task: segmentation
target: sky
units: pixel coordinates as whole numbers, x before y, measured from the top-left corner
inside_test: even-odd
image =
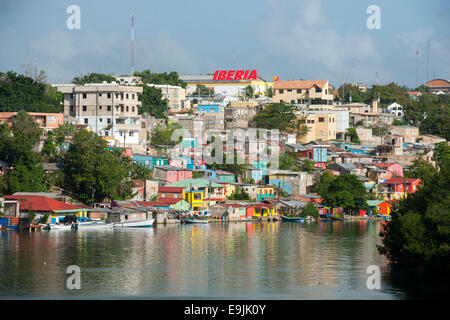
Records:
[[[131,13],[135,18],[135,71],[149,69],[154,72],[177,71],[180,75],[213,73],[219,69],[257,69],[259,76],[270,82],[275,75],[281,80],[327,80],[336,87],[344,83],[364,83],[369,86],[376,83],[376,72],[380,85],[393,82],[413,88],[434,78],[450,79],[450,0],[417,1],[413,0],[238,0],[215,1],[207,0],[176,1],[130,0],[122,1],[100,0],[0,0],[0,72],[12,71],[24,73],[23,63],[36,64],[38,70],[44,70],[50,83],[68,83],[76,76],[92,72],[120,75],[131,73]],[[67,22],[71,15],[66,11],[71,4],[80,7],[80,29],[68,29]],[[373,4],[380,8],[380,29],[369,29],[366,22],[374,14],[366,9]]]

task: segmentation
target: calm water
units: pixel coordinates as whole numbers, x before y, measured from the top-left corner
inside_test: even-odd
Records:
[[[0,232],[0,298],[88,298],[119,298],[142,299],[170,298],[280,299],[403,299],[405,295],[391,286],[385,258],[378,254],[376,244],[381,242],[378,236],[381,222],[347,222],[336,221],[305,224],[273,222],[269,223],[212,223],[208,225],[181,225],[159,226],[147,229],[86,230],[71,231]],[[367,277],[366,270],[369,265],[379,265],[382,272],[381,290],[369,290],[366,286]],[[81,270],[81,290],[69,290],[66,286],[67,277],[66,270],[69,265],[78,265]]]

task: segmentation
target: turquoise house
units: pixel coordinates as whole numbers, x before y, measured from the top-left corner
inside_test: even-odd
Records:
[[[154,166],[167,166],[168,164],[168,159],[163,157],[155,157],[146,155],[138,154],[133,154],[132,159],[135,162],[139,165],[144,166],[144,167],[149,169],[153,169]]]

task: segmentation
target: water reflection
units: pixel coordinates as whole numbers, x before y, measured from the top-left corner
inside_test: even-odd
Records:
[[[376,246],[379,241],[379,223],[363,221],[353,222],[333,221],[316,223],[212,223],[208,225],[169,225],[146,229],[137,229],[45,231],[28,233],[6,232],[1,233],[0,257],[0,296],[9,298],[20,297],[104,297],[117,296],[149,298],[156,297],[213,297],[236,298],[329,299],[402,298],[401,294],[392,289],[387,279],[383,278],[382,290],[367,290],[366,285],[367,276],[366,270],[369,265],[378,265],[385,271],[386,260],[378,254]],[[81,268],[81,290],[68,290],[66,268],[73,263]]]

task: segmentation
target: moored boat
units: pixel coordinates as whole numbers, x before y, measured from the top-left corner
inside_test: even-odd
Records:
[[[285,216],[281,215],[281,218],[283,222],[304,222],[305,219],[301,217],[293,217]]]
[[[193,224],[207,224],[209,223],[207,219],[201,219],[193,217],[189,217],[188,219],[187,217],[182,219],[182,220],[184,223]]]
[[[151,227],[155,219],[151,218],[150,219],[138,220],[134,220],[126,221],[116,222],[111,225],[114,227]]]
[[[78,224],[78,228],[81,229],[85,230],[96,229],[107,229],[112,227],[114,225],[111,223],[106,223],[102,221],[88,221],[86,222],[79,222]]]
[[[46,226],[42,227],[42,230],[77,230],[78,228],[78,224],[47,224]]]

